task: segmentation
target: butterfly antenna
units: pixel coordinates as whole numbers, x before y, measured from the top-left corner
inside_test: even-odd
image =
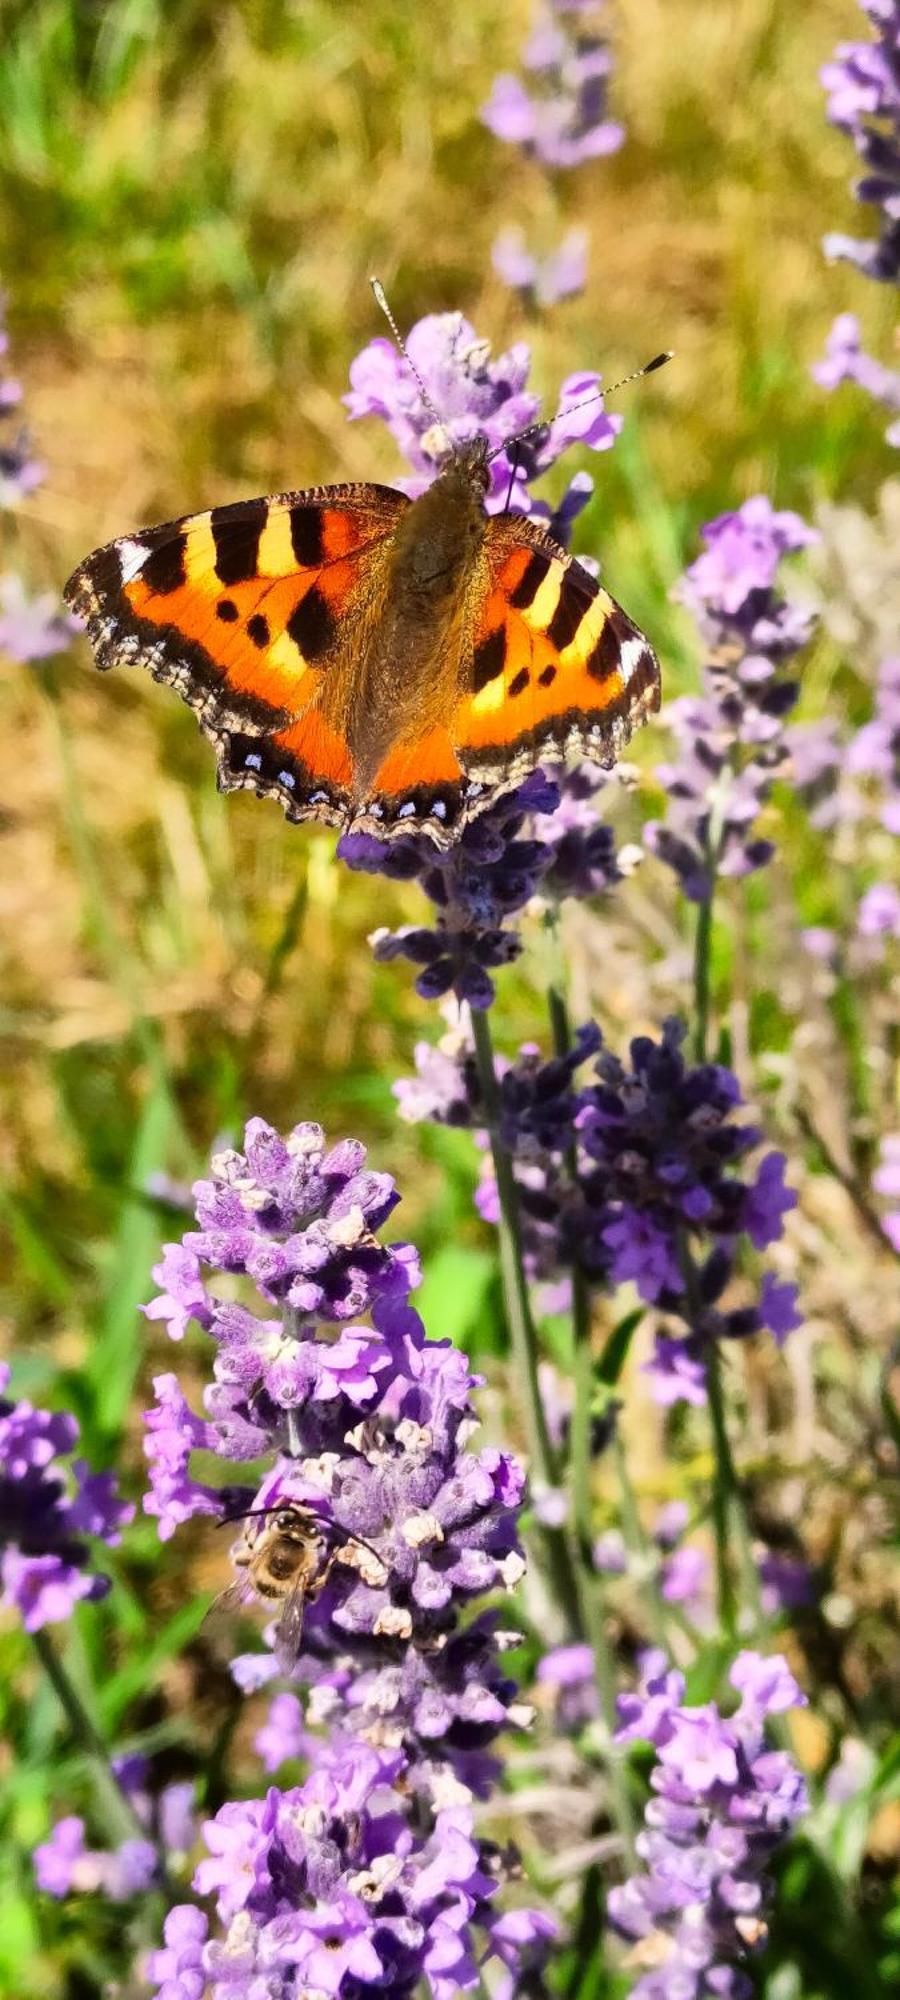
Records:
[[[553,419],[537,422],[507,439],[489,455],[488,462],[501,455],[511,445],[546,431],[558,416],[568,416],[573,412],[599,400],[603,401],[623,387],[659,369],[673,358],[675,352],[670,350],[656,355],[647,363],[605,388],[598,389],[556,413]]]
[[[455,454],[455,446],[444,421],[437,409],[413,360],[404,341],[379,279],[373,276],[370,282],[375,299],[387,320],[396,344],[414,379],[425,407],[439,428],[444,432],[451,450]]]

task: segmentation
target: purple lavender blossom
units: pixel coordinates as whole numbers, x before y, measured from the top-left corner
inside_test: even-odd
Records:
[[[350,367],[351,391],[344,399],[352,419],[374,414],[385,422],[412,468],[413,477],[401,483],[412,496],[423,491],[446,463],[448,449],[482,435],[489,446],[491,484],[485,501],[488,511],[519,511],[547,525],[555,538],[567,547],[573,522],[590,497],[593,485],[587,473],[577,473],[554,511],[530,493],[530,485],[548,471],[573,441],[597,450],[609,449],[621,429],[622,417],[606,413],[597,372],[579,371],[561,384],[555,416],[537,427],[538,401],[527,385],[531,354],[523,342],[495,360],[469,323],[459,313],[427,316],[412,327],[405,344],[442,422],[437,425],[404,358],[387,338],[377,337],[362,350]],[[534,435],[517,441],[514,460],[503,449],[507,441],[529,428]]]
[[[645,1366],[655,1400],[665,1409],[681,1401],[699,1406],[706,1401],[706,1357],[712,1347],[723,1341],[745,1339],[764,1330],[771,1332],[780,1348],[788,1334],[803,1323],[797,1302],[797,1286],[776,1281],[771,1273],[763,1273],[757,1304],[726,1309],[722,1299],[734,1272],[733,1245],[720,1241],[696,1270],[690,1292],[664,1294],[660,1301],[664,1316],[657,1328],[653,1356]],[[768,1159],[782,1160],[780,1155],[768,1155]]]
[[[414,495],[426,489],[446,458],[448,440],[459,446],[478,434],[486,437],[491,450],[502,454],[491,463],[492,484],[486,505],[502,506],[512,470],[501,450],[506,439],[536,422],[538,399],[526,389],[531,354],[523,342],[492,361],[488,345],[460,313],[426,316],[413,326],[406,339],[407,350],[442,420],[438,430],[404,358],[386,336],[374,339],[357,356],[350,368],[351,391],[344,400],[352,419],[373,415],[383,419],[414,472],[405,489]]]
[[[488,1851],[473,1833],[471,1813],[461,1805],[437,1812],[428,1838],[417,1837],[402,1809],[403,1753],[355,1742],[323,1756],[304,1784],[284,1792],[271,1787],[265,1798],[226,1805],[205,1828],[208,1853],[192,1879],[199,1895],[215,1895],[221,1938],[212,1937],[195,1910],[179,1906],[167,1917],[164,1946],[150,1966],[158,2000],[183,2000],[206,1991],[220,2000],[274,1990],[270,1981],[289,1976],[306,1991],[344,1998],[376,1986],[401,1998],[423,1988],[435,2000],[446,2000],[478,1984],[479,1966],[494,1956],[516,1964],[516,1952],[550,1946],[555,1927],[539,1913],[518,1911],[514,1935],[492,1907],[498,1884]]]
[[[827,340],[825,357],[812,368],[813,377],[823,388],[832,389],[847,381],[852,381],[891,411],[900,412],[900,372],[886,367],[862,350],[859,322],[854,314],[844,312],[835,319]],[[885,432],[888,444],[900,447],[900,415]]]
[[[367,1168],[363,1149],[350,1141],[328,1150],[320,1127],[299,1125],[286,1139],[252,1119],[241,1150],[221,1154],[194,1190],[199,1228],[166,1251],[155,1273],[164,1291],[148,1309],[180,1339],[191,1320],[217,1344],[204,1418],[191,1412],[173,1378],[160,1378],[158,1408],[148,1419],[152,1490],[146,1503],[166,1534],[196,1512],[246,1520],[299,1504],[321,1523],[320,1573],[306,1603],[301,1642],[289,1661],[272,1651],[235,1662],[235,1676],[247,1691],[264,1688],[286,1667],[306,1692],[303,1710],[292,1693],[277,1693],[258,1746],[270,1770],[301,1752],[314,1766],[304,1787],[224,1809],[205,1831],[210,1855],[193,1878],[199,1894],[217,1891],[221,1941],[174,1911],[154,1967],[163,1997],[221,1992],[293,1966],[312,1988],[350,1998],[354,1980],[380,1979],[400,1996],[424,1978],[438,2000],[471,1983],[474,1946],[515,1966],[516,1922],[494,1933],[493,1898],[501,1873],[471,1833],[470,1802],[495,1784],[497,1733],[530,1720],[502,1658],[518,1637],[476,1606],[486,1592],[513,1588],[525,1570],[516,1527],[525,1484],[518,1461],[494,1447],[472,1450],[474,1378],[463,1355],[446,1341],[429,1341],[407,1298],[419,1271],[409,1246],[380,1243],[378,1233],[399,1199],[392,1180]],[[261,1481],[217,1487],[194,1479],[191,1459],[198,1449],[228,1463],[272,1458]],[[549,1935],[546,1919],[520,1913],[522,1963]],[[218,1296],[217,1273],[253,1286],[261,1309]],[[251,1861],[257,1886],[246,1899]]]
[[[537,770],[513,793],[464,828],[454,847],[439,855],[427,839],[400,843],[400,854],[365,835],[345,835],[337,851],[351,866],[387,873],[404,872],[410,857],[437,914],[434,926],[407,926],[398,932],[376,931],[372,940],[376,958],[384,962],[402,957],[422,967],[415,986],[423,998],[439,998],[450,991],[474,1008],[487,1008],[495,997],[491,972],[513,960],[522,949],[518,932],[505,927],[508,916],[521,912],[552,865],[553,853],[537,839],[526,837],[525,814],[553,811],[559,802],[559,788]]]
[[[859,907],[857,921],[860,936],[864,938],[900,938],[900,893],[892,883],[874,883],[863,894]]]
[[[884,1135],[881,1143],[880,1160],[872,1179],[873,1190],[881,1196],[900,1205],[900,1132]],[[881,1219],[884,1232],[893,1249],[900,1255],[900,1206],[884,1214]]]
[[[307,1748],[309,1737],[302,1706],[297,1696],[289,1692],[275,1694],[271,1702],[266,1720],[254,1737],[254,1747],[267,1773],[275,1773],[283,1762],[301,1757]],[[259,1657],[249,1656],[253,1662]]]
[[[552,1702],[555,1727],[567,1733],[575,1733],[597,1717],[599,1708],[593,1651],[589,1645],[579,1642],[555,1647],[543,1654],[538,1664],[536,1678],[538,1690],[548,1689]]]
[[[25,664],[48,659],[67,649],[74,635],[82,630],[81,621],[65,610],[51,591],[29,596],[20,577],[11,572],[0,577],[0,650],[17,662]]]
[[[498,276],[528,304],[544,308],[583,291],[587,274],[588,234],[583,227],[574,227],[568,230],[554,251],[541,258],[526,248],[523,231],[512,228],[504,229],[495,240],[491,253],[493,266]]]
[[[109,1589],[109,1577],[92,1569],[93,1555],[87,1537],[101,1539],[112,1547],[120,1541],[120,1528],[133,1517],[134,1508],[117,1497],[116,1482],[110,1473],[92,1474],[83,1460],[61,1465],[76,1446],[80,1430],[74,1416],[35,1409],[28,1402],[11,1402],[3,1393],[10,1380],[10,1368],[0,1363],[0,1516],[3,1553],[0,1559],[0,1594],[4,1603],[17,1609],[29,1633],[69,1617],[78,1600],[101,1598]]]
[[[702,695],[682,697],[666,711],[678,745],[678,761],[656,768],[668,801],[667,818],[645,828],[647,846],[678,875],[685,895],[696,903],[710,900],[715,875],[742,876],[761,868],[772,857],[772,844],[757,834],[756,823],[771,791],[773,776],[789,754],[784,723],[797,698],[797,685],[782,670],[809,637],[813,615],[785,601],[774,588],[781,559],[818,539],[796,513],[775,511],[763,495],[710,522],[702,532],[708,547],[689,568],[677,593],[695,617],[707,655]]]
[[[415,874],[435,908],[435,921],[430,925],[408,925],[397,931],[377,929],[371,940],[376,958],[385,963],[401,958],[421,967],[415,987],[423,998],[438,999],[452,991],[458,1000],[480,1010],[491,1006],[494,996],[493,972],[519,956],[522,939],[510,923],[538,895],[550,906],[569,893],[591,898],[607,892],[621,879],[613,832],[598,816],[598,798],[604,788],[604,775],[584,767],[552,778],[538,769],[514,791],[464,828],[458,842],[443,854],[426,838],[387,844],[366,835],[345,835],[339,843],[338,854],[353,868],[409,880]]]
[[[703,1407],[706,1402],[706,1367],[697,1343],[689,1338],[672,1338],[658,1331],[651,1360],[644,1365],[655,1402],[664,1410],[684,1401],[696,1407]]]
[[[67,649],[74,634],[81,630],[81,621],[67,612],[52,593],[30,594],[16,572],[0,575],[0,652],[19,663],[41,662]],[[22,397],[21,384],[4,370],[9,341],[3,325],[4,301],[0,294],[0,512],[13,509],[43,481],[44,469],[31,455],[27,432],[11,428]]]
[[[707,1608],[709,1599],[710,1563],[705,1551],[692,1545],[684,1545],[673,1552],[662,1567],[660,1586],[661,1597],[667,1602],[681,1604],[693,1619]]]
[[[12,422],[21,402],[22,392],[20,382],[6,373],[6,358],[8,351],[8,337],[3,324],[5,301],[0,294],[0,509],[12,509],[43,481],[44,467],[31,457],[27,433],[23,429],[12,430]]]
[[[524,1481],[516,1460],[494,1449],[463,1450],[476,1425],[470,1395],[477,1382],[460,1353],[447,1342],[429,1341],[407,1298],[419,1270],[408,1245],[382,1245],[375,1234],[398,1200],[392,1181],[365,1168],[363,1149],[350,1143],[328,1150],[319,1127],[301,1125],[285,1140],[255,1119],[248,1125],[243,1152],[219,1156],[195,1192],[200,1229],[167,1250],[156,1274],[166,1289],[148,1310],[180,1335],[190,1317],[217,1343],[204,1418],[190,1411],[173,1376],[158,1378],[158,1407],[147,1417],[151,1489],[145,1503],[165,1536],[197,1512],[219,1517],[299,1503],[320,1514],[338,1554],[306,1615],[296,1678],[311,1687],[340,1678],[340,1710],[356,1731],[391,1712],[400,1737],[432,1761],[461,1769],[470,1751],[483,1752],[515,1706],[516,1688],[498,1662],[504,1642],[489,1620],[456,1629],[459,1612],[488,1590],[513,1587],[524,1570],[516,1528]],[[278,1454],[256,1492],[194,1479],[192,1457],[198,1450],[231,1462]],[[251,1279],[265,1311],[219,1298],[210,1279],[216,1271]],[[351,1318],[367,1312],[372,1326]]]
[[[620,1698],[620,1742],[643,1739],[653,1744],[658,1760],[651,1777],[652,1798],[636,1846],[645,1870],[609,1892],[608,1907],[613,1924],[626,1939],[642,1942],[642,1958],[659,1966],[643,1974],[631,1990],[634,2000],[699,2000],[700,1995],[727,1995],[729,2000],[747,2000],[754,1988],[739,1966],[766,1935],[765,1912],[769,1889],[764,1871],[774,1850],[788,1836],[806,1808],[805,1786],[789,1755],[767,1748],[764,1721],[805,1700],[784,1661],[745,1651],[739,1654],[729,1676],[742,1701],[728,1719],[710,1702],[702,1707],[684,1706],[684,1677],[668,1668],[663,1654],[647,1655],[640,1689]]]
[[[828,97],[827,114],[831,122],[850,135],[866,170],[854,189],[857,199],[880,210],[880,236],[876,239],[858,240],[834,233],[823,240],[826,256],[848,260],[868,276],[884,282],[895,282],[900,272],[900,10],[896,0],[860,0],[877,37],[874,41],[840,43],[820,76]]]
[[[544,519],[547,509],[540,510],[528,492],[528,482],[548,471],[574,437],[595,449],[608,449],[621,427],[621,418],[605,413],[598,374],[581,372],[563,381],[558,404],[562,411],[586,397],[596,398],[575,418],[556,426],[550,421],[517,448],[515,467],[503,450],[506,440],[536,423],[539,408],[536,396],[527,387],[530,359],[529,347],[521,342],[494,361],[488,345],[461,314],[428,315],[413,326],[407,338],[407,349],[442,420],[437,427],[405,360],[388,338],[377,337],[360,352],[350,368],[351,391],[344,399],[352,419],[374,414],[385,422],[412,468],[413,477],[402,484],[412,496],[426,489],[446,461],[448,444],[461,445],[476,436],[486,437],[492,457],[488,511],[504,510],[514,471],[514,489],[509,504],[512,509]]]
[[[880,815],[881,824],[890,835],[900,834],[900,656],[890,656],[880,665],[876,685],[874,711],[870,721],[862,726],[846,748],[846,768],[849,778],[872,782],[881,806]]]
[[[779,1343],[800,1323],[796,1287],[764,1273],[757,1305],[730,1307],[725,1300],[741,1237],[761,1252],[778,1240],[798,1196],[785,1182],[785,1155],[770,1150],[747,1175],[743,1164],[759,1149],[760,1130],[740,1117],[743,1105],[737,1078],[721,1064],[690,1065],[683,1056],[684,1026],[675,1019],[665,1022],[661,1039],[634,1038],[626,1064],[606,1049],[593,1023],[579,1030],[568,1056],[547,1061],[529,1045],[513,1063],[497,1062],[500,1137],[514,1164],[527,1268],[532,1279],[553,1282],[576,1267],[591,1285],[635,1284],[642,1299],[666,1315],[649,1370],[659,1402],[705,1401],[705,1356],[711,1344],[769,1330]],[[480,1128],[485,1116],[466,1026],[462,1023],[434,1050],[423,1044],[416,1053],[420,1079],[395,1086],[406,1116]],[[492,1169],[487,1161],[476,1203],[485,1219],[496,1224],[498,1208]],[[697,1260],[695,1283],[687,1295],[684,1254]],[[595,1079],[578,1074],[595,1057]]]
[[[503,74],[496,77],[490,99],[482,112],[484,121],[497,137],[521,147],[546,167],[565,169],[616,151],[624,141],[623,127],[606,116],[606,94],[613,61],[602,33],[579,20],[586,10],[565,5],[563,0],[551,0],[522,52],[523,63],[535,82],[530,91],[516,74]],[[577,17],[570,28],[564,20],[567,15]],[[588,11],[599,16],[599,3]]]
[[[783,1612],[791,1612],[804,1609],[815,1601],[816,1591],[814,1579],[808,1564],[796,1557],[769,1551],[759,1560],[759,1571],[762,1609],[769,1618]]]
[[[120,1789],[127,1794],[138,1817],[147,1826],[147,1838],[131,1837],[112,1849],[88,1849],[84,1821],[73,1814],[56,1822],[47,1840],[34,1849],[33,1862],[37,1887],[60,1900],[72,1894],[101,1893],[112,1903],[124,1902],[152,1887],[158,1878],[160,1849],[171,1865],[180,1866],[197,1837],[195,1786],[192,1781],[174,1782],[153,1795],[148,1788],[145,1759],[114,1759],[114,1768]]]
[[[733,1170],[759,1143],[758,1127],[734,1121],[743,1103],[736,1077],[720,1064],[687,1065],[681,1051],[685,1028],[677,1020],[668,1020],[660,1043],[643,1036],[632,1041],[629,1068],[605,1050],[598,1059],[599,1084],[587,1093],[577,1120],[579,1143],[594,1166],[592,1184],[605,1209],[613,1213],[602,1234],[612,1251],[611,1278],[634,1278],[643,1297],[654,1303],[665,1290],[679,1290],[678,1246],[685,1233],[698,1232],[728,1241],[745,1230],[760,1248],[780,1235],[782,1213],[796,1204],[796,1195],[783,1187],[783,1155],[766,1154],[751,1182],[745,1184]],[[632,1218],[634,1227],[623,1237],[617,1224]],[[719,1260],[717,1280],[725,1273]]]
[[[85,1843],[84,1821],[75,1815],[58,1820],[48,1839],[35,1849],[33,1858],[37,1887],[55,1898],[62,1899],[73,1893],[101,1892],[113,1903],[124,1902],[151,1887],[156,1873],[157,1855],[152,1841],[131,1837],[114,1850],[89,1850]]]

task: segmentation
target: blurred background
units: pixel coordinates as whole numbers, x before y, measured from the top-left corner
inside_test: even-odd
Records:
[[[826,122],[819,71],[838,40],[866,32],[853,0],[617,0],[606,16],[614,58],[609,107],[626,131],[620,151],[554,178],[480,118],[497,72],[517,69],[532,10],[511,0],[459,0],[444,20],[403,0],[254,0],[211,7],[202,0],[4,0],[0,54],[0,266],[10,353],[42,482],[2,523],[4,569],[53,594],[86,551],[114,535],[221,501],[325,481],[396,478],[404,468],[377,422],[349,423],[342,402],[352,358],[381,329],[367,281],[377,271],[403,328],[428,312],[462,310],[495,351],[524,339],[547,413],[566,373],[595,368],[612,380],[666,347],[676,362],[621,398],[625,427],[613,451],[591,464],[597,489],[575,535],[661,654],[666,698],[697,684],[697,637],[670,592],[698,548],[700,524],[758,491],[820,526],[802,588],[828,610],[807,662],[801,715],[865,718],[868,685],[898,597],[889,555],[900,507],[881,410],[850,387],[827,395],[810,376],[837,313],[855,310],[872,353],[891,354],[891,290],[822,257],[824,231],[859,229],[848,140]],[[402,967],[373,964],[370,929],[421,914],[419,892],[334,868],[330,833],[286,827],[275,804],[216,795],[211,753],[178,698],[139,674],[96,675],[83,640],[45,666],[0,659],[1,1173],[0,1330],[19,1392],[76,1410],[88,1454],[140,1491],[140,1409],[166,1343],[138,1314],[161,1242],[181,1230],[164,1181],[190,1182],[213,1144],[252,1114],[362,1136],[405,1192],[396,1230],[419,1241],[429,1273],[422,1307],[434,1331],[456,1335],[488,1366],[499,1339],[491,1238],[471,1206],[476,1165],[466,1136],[399,1123],[391,1085],[440,1026]],[[782,1254],[804,1286],[809,1323],[775,1381],[765,1355],[748,1359],[749,1435],[758,1470],[808,1508],[815,1555],[846,1602],[840,1647],[866,1627],[844,1673],[864,1711],[887,1679],[896,1617],[874,1547],[883,1518],[870,1422],[881,1379],[866,1338],[896,1323],[895,1267],[853,1191],[889,1113],[898,1026],[881,965],[837,997],[772,938],[838,920],[846,886],[788,802],[780,836],[791,846],[792,880],[753,888],[717,944],[725,1043],[804,1195]],[[577,907],[566,920],[576,1013],[594,1012],[617,1046],[684,1003],[689,928],[662,868],[647,862],[610,918]],[[162,1731],[179,1701],[205,1730],[210,1663],[180,1651],[198,1616],[185,1590],[186,1549],[161,1558],[152,1522],[137,1524],[117,1582],[117,1616],[142,1670],[119,1667],[107,1714],[124,1716],[140,1684],[156,1689],[141,1722]],[[40,1697],[24,1771],[10,1795],[9,1881],[2,1886],[8,1991],[99,1992],[74,1941],[44,1938],[25,1861],[55,1798],[39,1753],[54,1724]],[[495,238],[517,223],[549,244],[580,223],[591,239],[584,291],[541,310],[509,290],[491,266]],[[543,1030],[529,966],[504,974],[500,1037],[509,1049]],[[616,806],[623,840],[637,838],[666,738],[655,724],[635,751],[642,783]],[[680,1475],[659,1460],[638,1389],[634,1416],[655,1501],[675,1497]],[[195,1535],[197,1588],[218,1582],[222,1554]],[[880,1871],[896,1852],[896,1822],[881,1827]],[[809,1761],[826,1754],[810,1722]],[[752,993],[739,968],[755,952]]]

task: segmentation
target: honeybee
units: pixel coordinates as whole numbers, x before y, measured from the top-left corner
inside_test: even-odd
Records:
[[[341,1559],[362,1570],[368,1582],[382,1582],[386,1573],[375,1550],[338,1524],[324,1519],[313,1508],[296,1501],[287,1501],[275,1508],[250,1511],[244,1518],[244,1530],[231,1552],[234,1565],[244,1573],[216,1599],[216,1606],[229,1607],[245,1603],[252,1594],[266,1603],[281,1603],[282,1609],[275,1631],[275,1650],[279,1665],[286,1673],[294,1667],[300,1652],[306,1603],[315,1601],[329,1579],[334,1562]],[[354,1545],[369,1552],[371,1563],[356,1561],[350,1551]]]

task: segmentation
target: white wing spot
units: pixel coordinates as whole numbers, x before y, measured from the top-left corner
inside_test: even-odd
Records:
[[[643,660],[648,650],[645,642],[641,636],[625,639],[622,645],[621,652],[621,669],[623,679],[627,685]]]
[[[120,542],[118,551],[122,585],[127,584],[137,576],[151,552],[147,546],[135,539],[125,539]]]

